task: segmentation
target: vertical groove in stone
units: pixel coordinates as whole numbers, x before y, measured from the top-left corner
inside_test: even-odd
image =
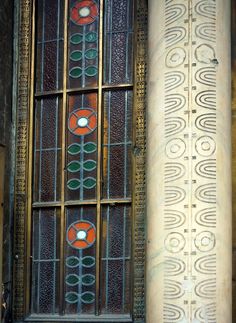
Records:
[[[147,146],[147,216],[148,222],[147,265],[147,323],[171,323],[169,322],[194,323],[212,322],[226,323],[231,322],[231,227],[230,116],[230,16],[229,11],[230,1],[218,0],[150,0],[149,5],[149,69],[147,125],[148,129]]]

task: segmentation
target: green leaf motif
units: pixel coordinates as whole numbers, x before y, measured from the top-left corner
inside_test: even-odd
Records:
[[[75,144],[71,144],[68,148],[68,153],[71,155],[75,155],[79,153],[80,153],[81,149],[80,145],[76,143]]]
[[[85,153],[91,153],[95,152],[97,148],[96,144],[92,142],[89,142],[84,145],[84,149]]]
[[[67,182],[67,187],[71,190],[77,190],[80,186],[80,180],[76,179],[72,179]]]
[[[97,75],[97,71],[98,71],[97,67],[94,66],[90,66],[86,68],[85,71],[85,75],[91,77]]]
[[[92,43],[92,42],[96,42],[97,40],[97,33],[95,32],[90,32],[86,34],[85,39],[86,41]]]
[[[95,258],[90,256],[86,256],[82,258],[82,266],[88,268],[89,268],[95,265]]]
[[[79,258],[74,256],[69,256],[71,257],[67,257],[66,262],[66,266],[70,268],[77,268],[75,267],[79,266],[80,262]]]
[[[90,274],[85,274],[87,275],[83,275],[82,278],[82,284],[86,286],[89,286],[95,283],[95,276]]]
[[[85,57],[88,59],[95,59],[96,58],[98,53],[96,49],[88,49],[85,53]]]
[[[70,56],[70,59],[73,61],[78,61],[82,59],[82,52],[78,50],[76,50],[72,52]]]
[[[67,167],[67,170],[72,173],[78,172],[80,169],[80,162],[76,161],[73,161],[69,163]]]
[[[81,43],[83,39],[83,35],[78,33],[74,34],[73,34],[70,39],[71,43],[75,45],[79,44]]]
[[[66,292],[65,298],[68,303],[73,304],[78,302],[79,297],[77,293],[73,292],[68,292],[67,294]]]
[[[96,185],[96,179],[95,179],[91,177],[88,177],[84,179],[83,186],[87,189],[91,189],[95,187]]]
[[[91,292],[86,292],[81,295],[81,300],[84,304],[85,303],[89,304],[94,302],[95,298],[95,294]]]
[[[84,162],[83,166],[84,170],[89,171],[91,171],[95,169],[97,164],[96,161],[92,160],[88,160]]]
[[[74,286],[78,285],[80,280],[79,276],[78,276],[75,274],[70,274],[66,276],[66,284],[70,286]]]
[[[81,77],[82,73],[82,69],[79,67],[75,67],[71,69],[69,73],[70,77],[74,78],[78,78]]]

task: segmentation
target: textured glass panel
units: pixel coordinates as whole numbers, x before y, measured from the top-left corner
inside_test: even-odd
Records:
[[[66,257],[65,260],[65,310],[67,314],[95,314],[95,284],[96,266],[95,262],[96,252],[96,207],[82,207],[80,208],[69,208],[66,212],[66,238],[65,253]]]
[[[54,313],[58,312],[58,304],[57,297],[59,288],[57,282],[59,278],[59,229],[59,217],[55,209],[46,209],[38,210],[33,212],[33,244],[32,267],[32,288],[31,311],[34,313]]]
[[[69,33],[68,44],[69,52],[68,67],[69,73],[68,78],[69,88],[92,86],[97,85],[98,73],[98,42],[99,12],[99,1],[93,0],[84,0],[80,1],[76,0],[70,0],[69,23]]]
[[[112,207],[108,206],[103,208],[102,213],[102,257],[101,280],[101,299],[102,313],[105,314],[115,313],[120,314],[128,314],[130,311],[130,299],[131,295],[130,286],[131,282],[130,271],[131,243],[131,210],[130,206],[116,206]]]
[[[43,91],[52,91],[61,88],[62,84],[63,55],[63,6],[64,1],[60,0],[38,0],[36,8],[37,8],[36,15],[37,21],[36,30],[37,40],[36,63],[36,89],[38,92]]]
[[[113,92],[105,92],[104,97],[104,118],[103,122],[104,126],[103,153],[103,198],[125,198],[130,197],[131,193],[131,147],[132,143],[131,139],[132,129],[132,91],[115,91]]]
[[[97,162],[97,93],[89,93],[91,94],[86,94],[74,96],[69,96],[68,103],[68,115],[67,155],[67,159],[66,163],[67,167],[66,178],[66,200],[78,200],[95,199],[96,190]]]
[[[132,83],[133,57],[133,1],[127,0],[115,1],[117,0],[109,0],[105,2],[105,15],[104,38],[104,83],[112,84],[127,83]]]
[[[55,96],[49,99],[44,99],[36,101],[35,114],[35,133],[34,156],[34,202],[45,201],[54,201],[59,200],[60,192],[60,176],[61,154],[61,100]]]

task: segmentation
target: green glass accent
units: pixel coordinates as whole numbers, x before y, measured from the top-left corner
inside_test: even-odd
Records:
[[[68,148],[68,153],[71,155],[75,155],[79,153],[80,153],[81,149],[80,145],[76,143],[75,144],[71,144]]]
[[[85,75],[88,76],[92,77],[93,76],[97,75],[98,70],[97,67],[93,66],[90,66],[86,68],[85,71]]]
[[[95,280],[95,276],[90,274],[85,274],[87,275],[83,275],[82,278],[82,284],[86,286],[90,286],[90,285],[94,284]]]
[[[84,170],[89,171],[91,171],[95,169],[96,167],[96,163],[97,165],[96,161],[92,160],[88,160],[84,162],[83,165]]]
[[[87,189],[91,189],[95,187],[96,185],[96,179],[95,179],[91,177],[86,177],[88,178],[84,179],[83,186]]]
[[[75,78],[79,78],[82,74],[82,69],[79,67],[75,67],[71,69],[69,73],[70,77]]]
[[[72,179],[67,182],[67,187],[71,190],[77,190],[80,186],[80,180],[76,179]]]
[[[73,161],[69,163],[67,167],[67,170],[72,173],[78,172],[80,169],[80,163],[77,161]]]
[[[92,43],[92,42],[96,42],[98,37],[97,38],[97,33],[95,32],[90,32],[86,34],[85,39],[86,41]]]
[[[72,268],[73,268],[77,267],[80,263],[80,262],[79,258],[74,256],[69,256],[71,257],[67,257],[66,262],[66,266]]]
[[[73,304],[78,302],[79,297],[77,293],[73,292],[68,292],[67,294],[66,292],[65,298],[68,303]]]
[[[82,266],[89,268],[95,265],[95,258],[90,256],[86,256],[82,258]]]
[[[95,298],[95,294],[91,292],[86,292],[81,295],[81,300],[84,304],[85,303],[89,304],[94,302]]]
[[[74,34],[73,34],[70,39],[70,42],[75,45],[79,44],[81,43],[83,39],[83,35],[78,33]]]
[[[85,53],[85,57],[88,59],[95,59],[96,58],[98,53],[96,49],[88,49]]]
[[[66,276],[66,284],[70,286],[74,286],[78,285],[78,284],[80,280],[79,276],[78,276],[75,274],[70,274]]]
[[[84,145],[84,149],[85,153],[91,153],[95,152],[97,148],[96,144],[92,142],[89,142]]]
[[[76,50],[72,52],[70,56],[70,59],[73,61],[78,61],[82,59],[82,52],[78,50]]]

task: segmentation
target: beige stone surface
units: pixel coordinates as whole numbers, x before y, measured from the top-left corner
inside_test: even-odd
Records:
[[[149,60],[147,136],[147,225],[147,323],[200,323],[204,322],[231,323],[231,279],[232,275],[231,264],[232,237],[231,230],[231,153],[230,130],[231,119],[230,68],[230,0],[149,0]]]

